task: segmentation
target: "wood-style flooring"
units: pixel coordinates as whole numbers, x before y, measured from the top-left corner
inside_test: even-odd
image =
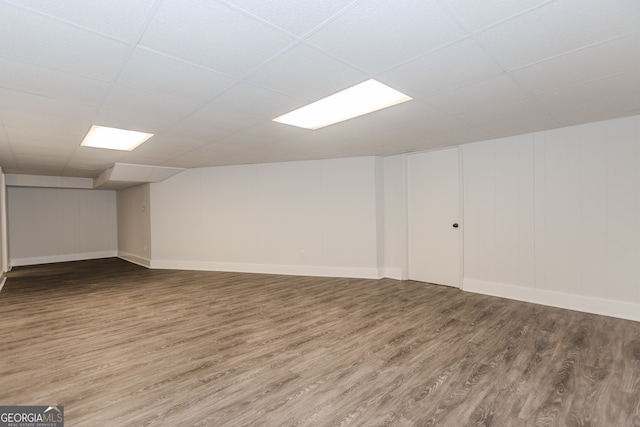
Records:
[[[640,426],[640,323],[462,292],[456,289],[413,282],[184,271],[148,270],[115,258],[19,268],[12,270],[0,295],[0,405],[64,405],[66,426],[437,426]]]

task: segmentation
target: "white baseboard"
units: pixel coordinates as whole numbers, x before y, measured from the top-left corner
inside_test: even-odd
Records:
[[[80,253],[35,257],[13,258],[12,257],[10,262],[12,267],[21,266],[55,263],[62,262],[86,260],[95,259],[115,257],[117,256],[117,251],[101,251],[99,252]]]
[[[5,283],[7,278],[5,276],[1,276],[3,277],[0,280],[0,291],[1,291]]]
[[[640,321],[640,304],[605,299],[531,288],[517,286],[500,283],[482,281],[471,279],[463,279],[463,290],[466,291],[527,302],[584,312],[636,321]]]
[[[121,251],[118,251],[117,256],[122,259],[132,263],[135,264],[148,268],[150,268],[151,264],[151,260],[147,258],[141,257],[140,256],[125,252]]]
[[[377,268],[310,266],[286,265],[256,264],[194,261],[158,260],[152,260],[150,264],[150,268],[155,269],[165,269],[188,270],[233,272],[250,273],[292,275],[330,277],[362,278],[373,279],[377,279],[382,277],[381,271]]]

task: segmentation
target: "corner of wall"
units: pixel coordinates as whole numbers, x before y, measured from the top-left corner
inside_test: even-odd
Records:
[[[385,194],[384,179],[385,175],[384,164],[384,159],[381,157],[375,157],[375,163],[374,170],[375,176],[374,180],[375,190],[376,227],[376,250],[377,266],[380,271],[384,271],[385,265]]]
[[[382,277],[398,280],[406,280],[406,276],[403,269],[399,268],[390,268],[388,267],[383,269],[382,273]]]
[[[117,257],[126,261],[148,268],[152,268],[152,260],[148,258],[139,257],[139,256],[118,250]]]

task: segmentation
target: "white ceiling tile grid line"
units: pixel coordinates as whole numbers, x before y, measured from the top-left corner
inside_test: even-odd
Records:
[[[531,88],[526,90],[532,94],[548,92],[564,87],[572,86],[622,73],[640,67],[640,55],[624,54],[640,45],[640,31],[605,40],[589,45],[509,71],[510,75],[523,87],[527,86]]]
[[[356,6],[361,0],[327,0],[320,2],[299,2],[293,6],[289,0],[275,0],[267,2],[257,2],[250,0],[219,0],[233,9],[245,13],[253,18],[266,24],[277,28],[295,38],[301,40],[316,32],[333,20]]]
[[[85,0],[81,2],[70,0],[0,0],[0,164],[7,173],[39,174],[47,171],[66,176],[95,177],[115,162],[190,167],[398,153],[421,150],[639,113],[640,99],[637,83],[640,55],[640,3],[635,0],[487,0],[389,1],[383,0],[270,1],[224,0],[197,2],[186,0]],[[316,131],[306,131],[270,121],[274,117],[373,77],[415,99],[410,102]],[[119,153],[79,146],[82,135],[94,123],[155,133],[155,137],[134,151]]]
[[[116,1],[102,2],[89,1],[85,2],[58,1],[54,2],[43,0],[4,0],[4,2],[23,9],[35,14],[44,16],[108,38],[128,44],[135,44],[139,39],[141,34],[149,20],[153,17],[162,0],[138,0],[134,2],[120,0]]]

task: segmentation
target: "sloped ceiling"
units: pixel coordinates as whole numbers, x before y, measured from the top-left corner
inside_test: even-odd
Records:
[[[640,113],[640,2],[636,0],[263,0],[58,0],[0,0],[0,165],[6,173],[95,178],[116,163],[187,168],[221,165],[402,153]],[[312,132],[270,121],[275,117],[372,77],[413,97],[413,101]],[[133,129],[157,135],[131,153],[78,146],[91,124]]]

